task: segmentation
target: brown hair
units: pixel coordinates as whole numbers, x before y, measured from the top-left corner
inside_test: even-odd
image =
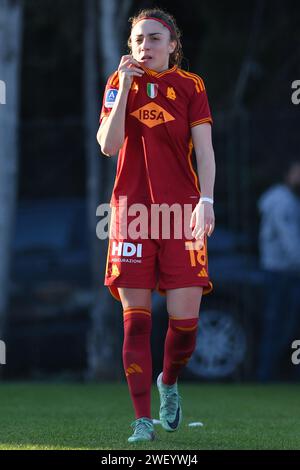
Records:
[[[169,66],[178,65],[176,66],[181,67],[181,63],[183,58],[182,44],[180,39],[181,33],[176,23],[175,19],[172,15],[165,11],[160,8],[154,8],[150,9],[144,9],[139,11],[137,15],[129,18],[129,22],[131,23],[131,30],[140,19],[145,17],[146,18],[150,17],[159,19],[164,21],[170,28],[172,32],[170,32],[170,41],[176,40],[177,43],[174,52],[170,54],[169,62]],[[132,47],[131,40],[131,36],[130,34],[127,44],[131,53]]]

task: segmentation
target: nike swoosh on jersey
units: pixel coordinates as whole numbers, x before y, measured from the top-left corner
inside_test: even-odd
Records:
[[[172,422],[167,421],[168,425],[173,429],[177,428],[179,422],[179,418],[180,408],[179,406],[177,409],[175,420]]]

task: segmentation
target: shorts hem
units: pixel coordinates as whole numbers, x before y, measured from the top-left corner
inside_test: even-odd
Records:
[[[194,284],[190,282],[185,284],[179,283],[181,284],[177,286],[167,287],[163,287],[159,286],[158,290],[163,292],[170,289],[175,289],[187,287],[202,287],[207,289],[203,290],[203,295],[207,295],[209,293],[213,290],[213,285],[212,281],[208,281],[206,284],[202,284],[196,283]]]
[[[105,286],[108,287],[109,290],[111,294],[117,301],[121,302],[121,300],[118,291],[118,287],[138,288],[145,289],[149,289],[153,290],[157,287],[156,286],[150,287],[141,286],[137,286],[136,283],[134,286],[126,284],[127,283],[122,283],[122,285],[121,285],[114,283],[108,284],[104,283]]]
[[[122,283],[122,285],[116,285],[115,283],[109,284],[104,284],[109,290],[111,294],[114,298],[120,302],[121,302],[120,296],[119,296],[118,292],[118,288],[120,287],[137,288],[146,289],[157,290],[158,293],[163,296],[166,296],[166,290],[169,289],[176,289],[184,287],[203,287],[203,295],[206,295],[213,291],[213,284],[210,280],[207,284],[198,284],[200,283],[194,284],[189,283],[185,284],[180,284],[180,286],[161,288],[157,283],[155,286],[149,287],[142,286],[138,286],[135,284],[134,286],[126,284],[127,283]]]
[[[149,287],[144,285],[143,286],[134,284],[135,285],[124,283],[122,282],[121,284],[115,283],[113,282],[109,284],[103,284],[107,287],[121,287],[136,288],[153,289],[155,289],[156,286]]]

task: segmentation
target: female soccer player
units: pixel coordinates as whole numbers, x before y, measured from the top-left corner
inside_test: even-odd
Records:
[[[118,69],[108,79],[105,90],[97,139],[104,154],[111,156],[119,151],[116,177],[110,204],[112,211],[110,228],[118,229],[118,234],[110,235],[105,277],[105,282],[114,297],[122,302],[124,326],[123,363],[136,418],[131,425],[134,431],[128,442],[153,440],[155,436],[151,414],[152,361],[150,339],[152,322],[151,311],[151,292],[155,287],[166,296],[169,323],[165,341],[163,368],[157,379],[160,402],[159,414],[162,426],[167,431],[177,431],[182,419],[181,397],[178,392],[177,379],[195,349],[201,297],[212,290],[212,284],[209,278],[207,260],[207,237],[214,231],[213,191],[215,175],[215,163],[211,137],[212,120],[204,84],[199,76],[181,69],[182,49],[179,31],[174,17],[159,8],[142,10],[131,19],[131,32],[128,44],[131,54],[122,56]],[[162,204],[168,207],[174,205],[183,211],[189,204],[190,239],[184,234],[180,237],[163,237],[160,228],[157,237],[144,235],[137,239],[131,235],[120,236],[121,230],[130,226],[137,204],[148,210],[147,221],[152,223],[153,217],[152,209]],[[170,228],[183,228],[179,212],[170,214]],[[193,147],[195,150],[199,180],[192,164],[191,157]],[[133,209],[126,212],[127,207]]]

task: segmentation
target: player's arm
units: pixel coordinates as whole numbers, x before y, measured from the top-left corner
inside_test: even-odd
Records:
[[[144,72],[140,67],[138,62],[130,55],[122,56],[120,64],[118,68],[119,80],[119,89],[113,106],[109,115],[105,118],[103,118],[97,134],[97,140],[101,148],[102,153],[109,156],[115,155],[122,146],[125,138],[125,118],[127,101],[132,82],[134,76],[141,76]]]
[[[201,192],[201,196],[206,197],[213,198],[215,175],[216,170],[215,161],[214,151],[212,143],[211,130],[211,125],[208,123],[205,123],[192,127],[191,131],[192,135],[192,138],[196,156],[198,173],[199,177]]]
[[[198,172],[201,192],[201,196],[206,197],[213,198],[213,194],[215,174],[215,167],[214,152],[212,144],[211,130],[212,118],[208,101],[206,90],[203,79],[199,76],[192,74],[196,81],[192,89],[188,106],[188,117],[191,130],[191,135],[196,155]]]
[[[213,200],[215,176],[216,169],[214,151],[212,143],[211,130],[211,124],[208,122],[191,127],[192,138],[196,156],[199,179],[202,197],[209,197]],[[209,202],[204,202],[205,209],[204,212],[204,220],[202,224],[196,210],[194,211],[190,225],[195,226],[193,233],[197,239],[204,230],[209,236],[213,233],[215,223],[213,207]]]
[[[116,154],[123,144],[124,140],[125,128],[125,113],[127,101],[129,90],[122,88],[120,88],[118,93],[113,107],[111,112],[108,117],[103,117],[101,124],[97,133],[97,140],[101,148],[102,153],[106,155],[111,156]]]

